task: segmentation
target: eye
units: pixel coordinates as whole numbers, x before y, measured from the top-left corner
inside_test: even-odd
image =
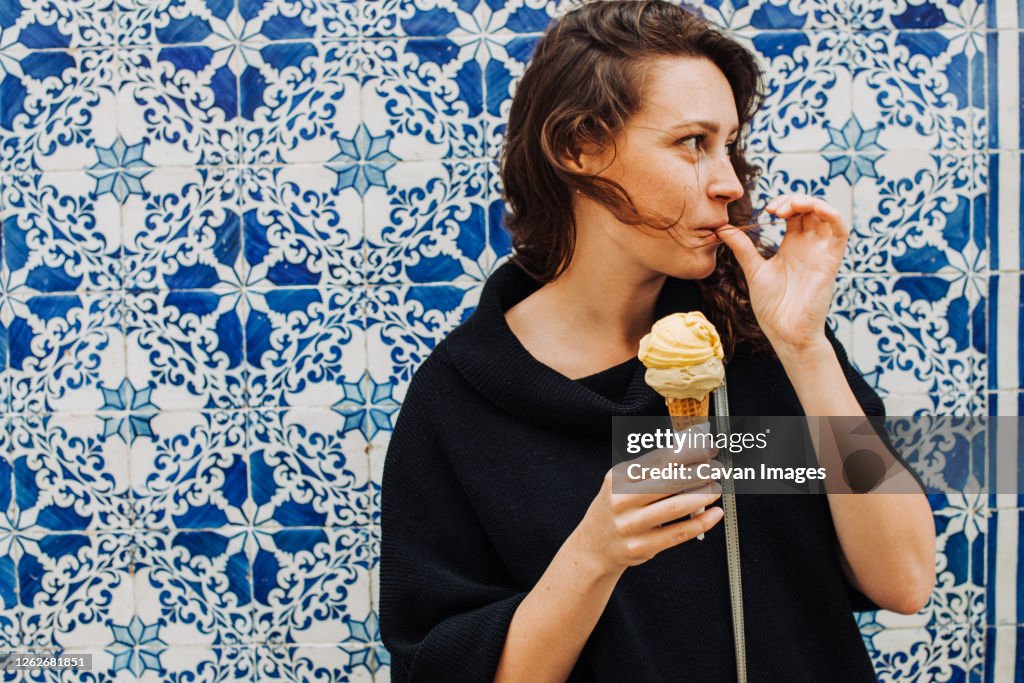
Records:
[[[676,144],[684,147],[693,152],[698,151],[700,145],[703,141],[705,137],[703,134],[694,135],[688,136],[677,141]]]

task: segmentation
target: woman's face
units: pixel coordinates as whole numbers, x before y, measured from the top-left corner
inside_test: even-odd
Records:
[[[737,135],[738,121],[732,89],[724,74],[710,60],[694,58],[662,58],[650,64],[642,109],[630,119],[616,138],[617,151],[610,148],[579,157],[585,171],[619,181],[640,210],[666,217],[662,226],[678,219],[671,230],[626,225],[618,221],[604,207],[581,195],[576,195],[575,211],[581,239],[589,239],[582,231],[597,230],[613,242],[616,249],[632,256],[639,264],[653,271],[687,279],[699,279],[712,274],[718,241],[710,230],[727,223],[727,205],[743,196],[744,191],[727,154]]]

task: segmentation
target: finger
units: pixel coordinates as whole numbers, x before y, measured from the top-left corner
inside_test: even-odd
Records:
[[[731,250],[749,282],[765,260],[758,252],[752,240],[745,232],[730,225],[725,225],[715,230],[715,235]]]
[[[824,235],[830,235],[838,237],[848,237],[849,230],[842,216],[836,209],[820,198],[806,195],[798,195],[791,198],[788,203],[789,211],[815,217],[815,221],[811,224],[804,224],[804,229],[813,230]]]
[[[795,196],[793,193],[784,193],[770,200],[766,205],[764,210],[773,213],[785,202]]]
[[[616,471],[613,475],[611,494],[616,503],[616,509],[626,509],[634,507],[642,507],[654,502],[680,493],[697,490],[715,481],[709,476],[715,473],[715,469],[700,467],[704,465],[713,466],[719,463],[708,458],[690,465],[684,473],[675,470],[676,477],[668,478],[655,478],[649,474],[644,477],[631,477],[628,470]]]
[[[709,507],[722,496],[722,486],[717,482],[711,481],[698,488],[690,491],[681,492],[650,503],[630,514],[629,518],[632,523],[632,533],[638,533],[655,527],[673,522],[696,512],[703,507]]]
[[[651,541],[659,551],[692,540],[698,536],[711,530],[724,516],[724,510],[718,506],[714,506],[691,518],[662,527],[650,532]]]

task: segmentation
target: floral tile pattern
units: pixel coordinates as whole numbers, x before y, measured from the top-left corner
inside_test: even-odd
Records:
[[[80,679],[27,671],[24,680],[388,681],[390,659],[378,626],[380,486],[384,454],[411,377],[436,344],[473,311],[483,283],[510,251],[498,165],[511,98],[542,30],[578,0],[6,0],[0,23],[0,648],[92,653],[96,669]],[[1024,411],[1021,107],[1024,1],[1010,0],[695,0],[687,6],[733,31],[761,59],[767,104],[749,134],[750,153],[762,169],[754,206],[784,191],[824,196],[851,223],[853,234],[834,295],[830,324],[891,415],[1021,415]],[[937,589],[920,614],[861,613],[861,629],[881,681],[1024,681],[1022,495],[930,494],[938,534]],[[924,466],[926,486],[979,486],[998,473],[971,450],[955,446],[910,452]]]

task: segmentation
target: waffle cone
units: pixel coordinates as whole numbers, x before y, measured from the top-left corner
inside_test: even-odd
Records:
[[[680,431],[701,423],[705,422],[709,414],[709,404],[710,394],[706,394],[702,399],[677,399],[667,398],[666,403],[674,431]]]

